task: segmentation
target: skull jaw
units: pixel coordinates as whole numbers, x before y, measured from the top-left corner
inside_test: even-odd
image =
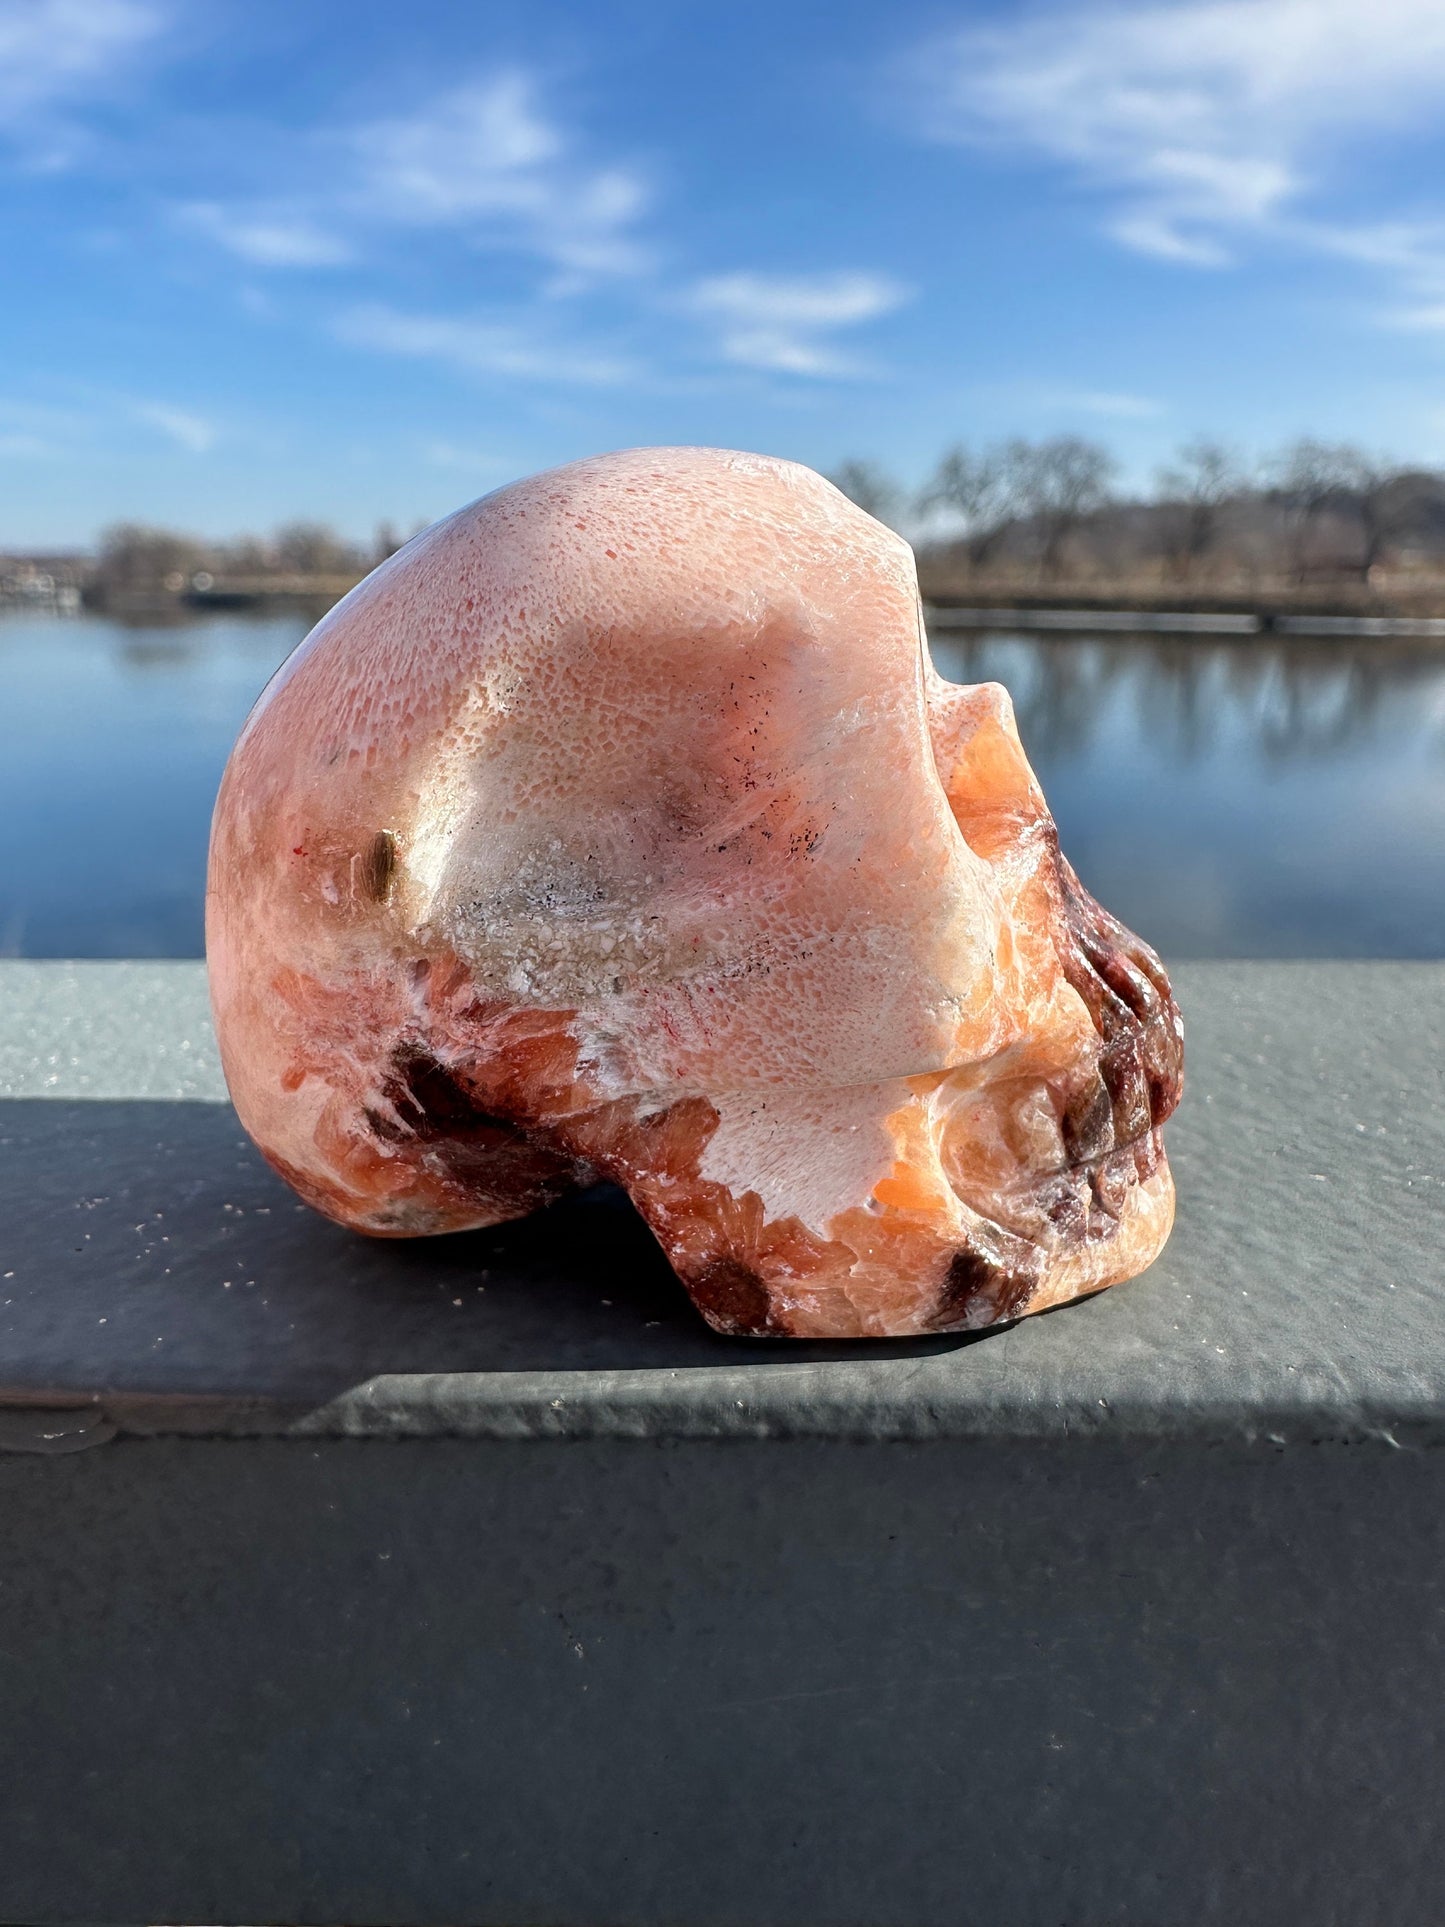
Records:
[[[604,1176],[626,1188],[707,1324],[726,1335],[832,1339],[904,1338],[988,1329],[1101,1289],[1143,1271],[1164,1245],[1173,1218],[1173,1189],[1159,1131],[1003,1190],[969,1180],[928,1099],[899,1082],[849,1094],[836,1115],[826,1103],[784,1104],[777,1124],[795,1174],[837,1166],[839,1143],[855,1143],[869,1107],[891,1119],[901,1141],[875,1170],[834,1170],[843,1194],[819,1230],[788,1208],[788,1175],[770,1185],[755,1160],[752,1181],[708,1177],[708,1155],[733,1099],[690,1098],[664,1105],[631,1098],[547,1119],[500,1113],[506,1097],[480,1086],[467,1064],[447,1068],[409,1042],[394,1047],[377,1098],[355,1104],[345,1092],[298,1164],[268,1145],[267,1159],[298,1192],[328,1217],[375,1237],[409,1237],[478,1228],[522,1216]],[[794,1199],[817,1222],[805,1193]]]
[[[907,1338],[996,1327],[1133,1277],[1152,1263],[1167,1239],[1173,1221],[1174,1189],[1158,1128],[1091,1161],[1050,1173],[1010,1200],[1011,1229],[971,1207],[943,1177],[938,1161],[901,1168],[816,1231],[795,1215],[770,1216],[758,1190],[733,1191],[701,1175],[704,1151],[718,1116],[712,1104],[697,1101],[642,1119],[600,1114],[584,1122],[581,1137],[595,1163],[625,1185],[706,1322],[725,1335],[830,1339]],[[801,1134],[798,1159],[831,1154],[825,1125]]]
[[[1175,1191],[1167,1163],[1162,1158],[1149,1177],[1132,1188],[1119,1216],[1087,1236],[1046,1251],[1022,1254],[1016,1264],[987,1243],[950,1247],[939,1237],[916,1240],[934,1245],[928,1285],[920,1292],[913,1277],[855,1275],[851,1295],[835,1295],[829,1303],[799,1303],[798,1280],[790,1279],[782,1291],[771,1291],[761,1275],[736,1260],[722,1259],[682,1279],[696,1307],[712,1328],[727,1335],[816,1339],[861,1338],[889,1339],[977,1332],[997,1328],[1135,1277],[1149,1267],[1166,1244],[1174,1218]]]
[[[848,1295],[800,1306],[793,1283],[780,1302],[752,1298],[753,1317],[744,1319],[735,1288],[724,1301],[717,1293],[717,1272],[683,1279],[700,1311],[714,1329],[739,1335],[817,1338],[904,1338],[974,1332],[998,1327],[1135,1277],[1154,1261],[1168,1238],[1174,1215],[1174,1182],[1161,1152],[1149,1176],[1132,1183],[1116,1217],[1101,1213],[1086,1231],[1044,1247],[1002,1242],[988,1232],[965,1244],[953,1244],[943,1226],[914,1228],[909,1243],[917,1253],[918,1270],[902,1274],[887,1267],[854,1267]]]

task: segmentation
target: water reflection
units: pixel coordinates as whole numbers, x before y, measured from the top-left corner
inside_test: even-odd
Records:
[[[1332,759],[1345,750],[1407,734],[1445,745],[1445,651],[1438,645],[1381,642],[1315,644],[1253,637],[1227,642],[1173,636],[1118,641],[979,635],[961,641],[944,635],[930,644],[938,671],[955,682],[1001,681],[1013,695],[1021,735],[1037,760],[1078,753],[1114,727],[1122,708],[1136,736],[1186,765],[1217,752],[1224,740],[1244,734],[1268,763]]]
[[[123,667],[144,672],[150,670],[168,670],[197,661],[202,652],[203,643],[193,628],[157,634],[127,634],[118,649],[118,659]]]
[[[1421,644],[1158,638],[1107,639],[979,633],[935,638],[939,670],[957,681],[1001,680],[1013,693],[1023,739],[1057,814],[1066,847],[1091,888],[1168,955],[1445,955],[1445,649]],[[89,619],[67,622],[25,616],[0,621],[0,656],[8,699],[0,709],[0,805],[7,828],[7,860],[0,872],[0,953],[43,956],[192,955],[201,953],[205,847],[216,780],[248,706],[307,626],[298,614],[270,619],[217,618],[185,627],[125,628]]]
[[[221,769],[245,713],[272,670],[299,641],[306,621],[295,616],[263,621],[218,618],[183,626],[125,626],[94,620],[0,619],[0,664],[7,699],[0,707],[0,812],[7,827],[5,864],[0,867],[0,954],[78,957],[200,955],[203,945],[204,867],[211,809]]]
[[[938,637],[933,648],[940,671],[958,681],[999,679],[1014,695],[1021,735],[1054,807],[1067,849],[1095,892],[1168,955],[1445,956],[1445,653],[1438,645],[1269,639]]]

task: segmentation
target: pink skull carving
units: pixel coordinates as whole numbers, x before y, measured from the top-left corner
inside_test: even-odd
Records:
[[[1158,958],[1095,905],[1067,865],[999,686],[951,687],[930,667],[909,547],[806,468],[746,454],[683,447],[601,456],[507,487],[436,526],[373,573],[312,632],[261,697],[230,759],[214,818],[207,922],[213,999],[226,1073],[241,1119],[275,1169],[327,1216],[377,1236],[423,1235],[499,1223],[606,1176],[625,1186],[709,1323],[727,1332],[808,1336],[893,1336],[987,1327],[1135,1275],[1168,1237],[1174,1198],[1159,1127],[1178,1099],[1180,1019]]]

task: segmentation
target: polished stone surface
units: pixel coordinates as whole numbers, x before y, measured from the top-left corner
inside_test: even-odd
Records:
[[[450,1234],[505,1224],[607,1179],[625,1190],[709,1327],[731,1337],[874,1340],[978,1333],[1138,1276],[1161,1252],[1176,1200],[1160,1132],[1181,1094],[1182,1024],[1160,959],[1091,896],[1067,860],[1001,684],[953,684],[930,665],[910,546],[808,467],[735,450],[668,446],[602,454],[514,482],[455,512],[383,562],[326,616],[257,700],[228,760],[212,816],[205,930],[213,1009],[230,1095],[245,1130],[300,1197],[338,1224],[384,1237]]]

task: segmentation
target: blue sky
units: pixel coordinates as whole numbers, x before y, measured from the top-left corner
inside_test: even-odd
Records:
[[[917,481],[949,440],[1074,431],[1104,436],[1140,481],[1181,441],[1204,431],[1254,451],[1308,430],[1422,460],[1445,461],[1445,12],[1440,0],[1227,0],[1013,6],[838,0],[501,0],[0,0],[0,545],[80,542],[121,516],[222,534],[320,515],[353,534],[434,517],[517,474],[610,446],[682,441],[760,448],[826,467],[861,454]]]

